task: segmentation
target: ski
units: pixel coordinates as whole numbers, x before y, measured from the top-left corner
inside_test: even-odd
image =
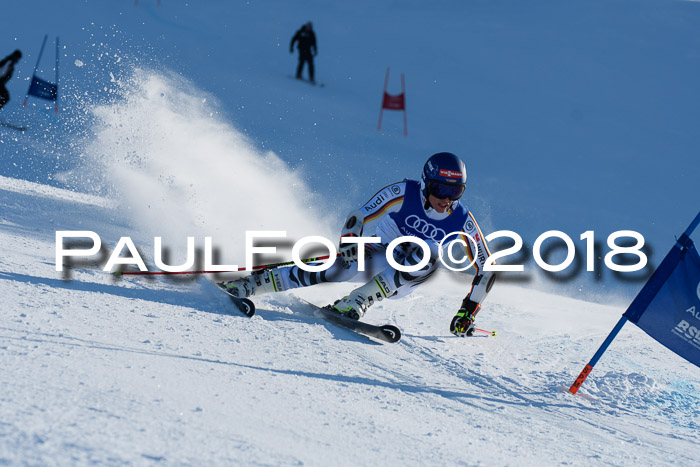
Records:
[[[357,333],[380,340],[391,343],[399,341],[401,337],[401,332],[398,327],[391,325],[374,325],[350,318],[342,315],[338,312],[328,308],[323,308],[306,301],[300,300],[320,313],[323,318],[332,323]],[[230,294],[223,282],[217,282],[216,285],[225,293],[229,296],[238,310],[245,315],[249,317],[254,316],[256,309],[254,304],[250,299],[236,297]]]
[[[238,310],[246,316],[251,317],[255,314],[256,309],[254,303],[250,300],[246,298],[241,298],[233,296],[227,289],[223,282],[217,282],[216,285],[229,296],[232,301]]]
[[[26,131],[27,127],[17,126],[6,122],[0,121],[0,125],[13,129],[23,132]]]
[[[308,79],[304,78],[297,78],[291,75],[288,75],[288,78],[298,81],[306,83],[310,85],[317,86],[321,88],[325,87],[324,83],[317,82],[313,82]]]
[[[323,308],[303,300],[303,302],[312,307],[317,311],[328,321],[334,324],[363,335],[387,342],[392,343],[398,342],[401,337],[401,332],[398,327],[391,325],[373,325],[341,315],[340,313],[329,308]]]

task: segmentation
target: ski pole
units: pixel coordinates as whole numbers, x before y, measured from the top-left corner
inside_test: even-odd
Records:
[[[241,267],[232,271],[192,271],[172,272],[158,271],[154,272],[146,271],[135,271],[127,272],[115,271],[113,274],[117,276],[128,275],[183,275],[202,274],[225,273],[246,271],[246,267]],[[277,267],[288,266],[296,263],[293,261],[288,261],[284,262],[255,266],[251,269],[253,270],[267,269]],[[304,263],[320,261],[330,258],[330,255],[310,258],[300,260]],[[341,256],[341,254],[337,254],[336,258]]]
[[[495,337],[497,335],[496,331],[489,331],[477,328],[474,328],[475,331],[477,331],[488,334]]]

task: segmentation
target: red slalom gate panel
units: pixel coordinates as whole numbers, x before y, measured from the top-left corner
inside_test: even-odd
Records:
[[[404,75],[401,73],[401,93],[397,95],[390,95],[387,91],[390,69],[387,68],[384,87],[382,102],[380,109],[378,127],[378,131],[381,130],[381,126],[383,115],[383,111],[386,110],[402,111],[404,114],[404,136],[407,136],[407,118],[405,92],[405,82]]]
[[[391,95],[384,92],[383,100],[382,105],[382,109],[393,110],[405,110],[405,101],[404,94],[395,95]]]

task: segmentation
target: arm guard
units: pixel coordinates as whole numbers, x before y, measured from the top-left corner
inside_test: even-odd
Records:
[[[344,224],[340,237],[357,237],[362,235],[364,216],[360,210],[355,210],[349,214]],[[343,258],[346,264],[356,261],[358,257],[357,244],[350,244],[341,242],[339,246],[339,251]]]

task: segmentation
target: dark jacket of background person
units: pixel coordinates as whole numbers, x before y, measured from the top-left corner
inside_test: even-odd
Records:
[[[14,52],[0,61],[0,110],[10,99],[9,93],[5,86],[5,85],[11,78],[16,64],[22,57],[21,51],[15,50]]]
[[[297,48],[298,48],[300,54],[300,58],[305,57],[303,58],[311,57],[317,54],[316,37],[312,27],[311,23],[307,23],[296,32],[291,41],[290,46],[290,52],[293,52],[294,42],[298,42]]]

